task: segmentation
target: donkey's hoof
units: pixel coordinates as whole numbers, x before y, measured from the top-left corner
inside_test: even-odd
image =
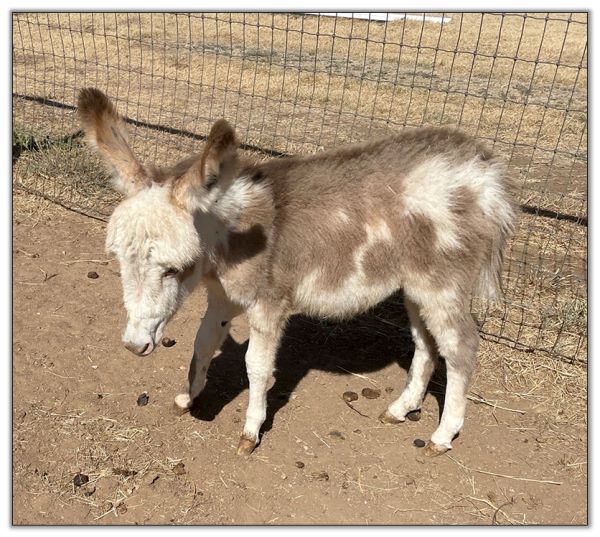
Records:
[[[442,445],[436,444],[430,441],[426,445],[424,449],[424,454],[428,457],[435,457],[441,455],[450,449]]]
[[[187,410],[187,409],[191,408],[193,402],[189,394],[187,393],[181,393],[176,396],[174,401],[175,405],[182,409]]]
[[[389,410],[385,410],[378,418],[381,423],[386,424],[398,424],[403,422],[405,420],[399,419],[397,418],[390,413]]]
[[[254,450],[257,444],[255,440],[245,437],[247,436],[242,436],[239,441],[237,453],[239,455],[243,455],[247,456],[251,454]]]
[[[183,393],[176,396],[173,405],[173,411],[178,417],[188,412],[192,406],[193,401],[191,399],[190,395],[186,393]]]
[[[407,413],[406,418],[407,418],[411,421],[415,422],[420,421],[421,417],[421,411],[422,410],[418,409]]]

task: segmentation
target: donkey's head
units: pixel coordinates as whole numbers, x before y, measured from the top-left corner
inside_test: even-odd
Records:
[[[99,90],[88,88],[79,92],[78,109],[88,143],[97,151],[113,172],[113,187],[126,197],[113,212],[108,225],[106,247],[119,260],[123,285],[124,304],[128,314],[128,323],[122,338],[126,347],[137,355],[149,355],[160,340],[166,323],[177,309],[183,294],[182,282],[193,270],[195,264],[203,254],[203,243],[194,224],[194,212],[208,209],[216,197],[216,191],[226,188],[233,178],[237,144],[233,130],[224,120],[217,121],[211,131],[203,154],[190,157],[170,168],[156,168],[142,165],[133,153],[128,142],[124,123],[107,97]]]

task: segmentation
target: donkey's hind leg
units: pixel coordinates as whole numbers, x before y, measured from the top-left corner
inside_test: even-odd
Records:
[[[398,399],[389,406],[379,417],[380,421],[384,423],[397,423],[405,421],[407,414],[420,410],[428,384],[437,362],[437,351],[435,342],[421,318],[418,305],[409,298],[405,297],[405,305],[411,325],[411,331],[415,349],[409,372],[406,386]],[[421,414],[415,412],[414,416],[419,419]]]
[[[477,328],[470,312],[468,299],[449,299],[450,293],[444,298],[444,293],[440,293],[422,304],[421,311],[426,325],[436,342],[440,353],[445,358],[447,379],[444,408],[439,425],[426,448],[426,454],[430,456],[438,455],[451,449],[453,439],[463,427],[469,384],[475,367],[479,338]]]

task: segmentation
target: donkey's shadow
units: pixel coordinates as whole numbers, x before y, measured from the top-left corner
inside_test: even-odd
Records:
[[[286,328],[277,356],[275,382],[268,394],[267,418],[261,430],[265,432],[271,429],[276,413],[285,406],[296,387],[312,368],[347,375],[354,373],[361,374],[378,371],[393,363],[408,371],[414,350],[408,319],[400,296],[395,295],[368,313],[344,322],[325,322],[302,316],[293,317]],[[229,335],[221,349],[221,353],[211,363],[205,388],[196,399],[191,410],[192,416],[202,421],[213,421],[222,409],[248,387],[244,358],[248,341],[238,345]],[[443,389],[436,385],[436,390],[430,392],[436,397],[440,416],[443,409]],[[435,379],[438,384],[442,382],[441,371],[436,371]],[[389,384],[397,384],[397,378],[391,376]],[[440,360],[439,369],[443,368],[444,361]]]

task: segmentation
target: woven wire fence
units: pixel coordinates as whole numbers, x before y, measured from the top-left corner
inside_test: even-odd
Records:
[[[89,215],[106,220],[119,197],[108,188],[104,170],[82,145],[74,106],[79,88],[93,85],[108,93],[128,120],[133,147],[143,160],[165,166],[200,148],[215,118],[226,117],[236,128],[245,151],[256,159],[319,151],[345,143],[365,140],[407,127],[438,124],[457,127],[487,142],[510,161],[510,170],[519,183],[523,215],[508,254],[504,272],[505,300],[500,304],[472,303],[483,335],[521,349],[543,351],[566,361],[586,362],[587,356],[587,13],[407,13],[385,14],[223,13],[14,13],[13,18],[13,185]]]

